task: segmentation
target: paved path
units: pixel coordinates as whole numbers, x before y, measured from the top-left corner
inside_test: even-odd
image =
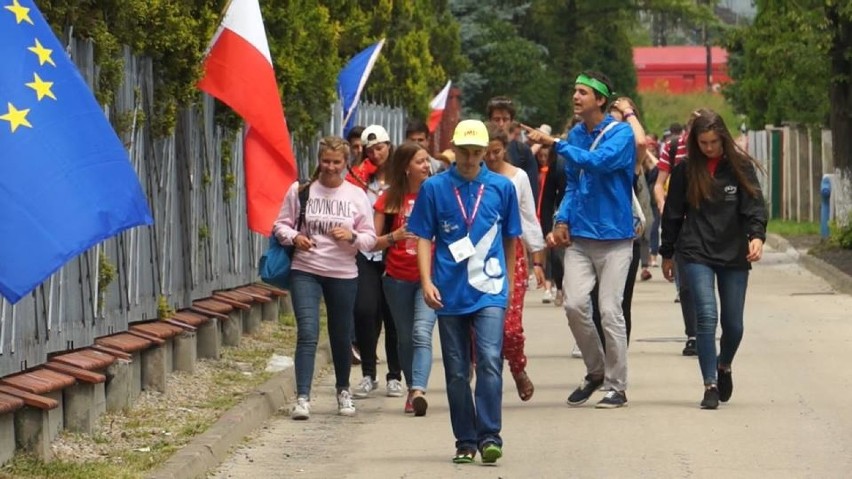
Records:
[[[832,293],[827,283],[796,265],[787,254],[769,251],[753,273],[747,302],[745,337],[734,366],[735,389],[731,402],[712,412],[697,408],[703,392],[696,358],[681,357],[682,324],[672,285],[664,282],[657,267],[652,281],[636,284],[633,335],[629,356],[629,407],[616,410],[597,410],[592,407],[600,392],[585,406],[571,409],[564,400],[584,374],[582,361],[568,357],[573,342],[562,310],[540,302],[540,291],[528,294],[525,322],[530,375],[536,385],[535,397],[528,403],[520,402],[506,367],[503,422],[504,456],[496,467],[451,464],[453,448],[440,359],[437,354],[431,381],[429,414],[424,419],[402,415],[403,400],[378,396],[357,402],[358,414],[355,418],[337,417],[333,395],[333,379],[327,375],[316,382],[312,419],[297,423],[282,415],[273,419],[213,474],[214,478],[525,478],[612,477],[685,478],[850,477],[852,459],[852,297]],[[360,371],[353,370],[353,385],[360,379]]]

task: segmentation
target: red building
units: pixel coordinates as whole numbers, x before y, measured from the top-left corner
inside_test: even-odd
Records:
[[[633,59],[637,74],[638,92],[667,92],[676,94],[706,91],[707,87],[707,59],[705,46],[669,46],[665,47],[633,47]],[[711,58],[712,74],[711,81],[714,91],[718,91],[721,84],[730,82],[727,72],[727,51],[719,47],[711,47]]]

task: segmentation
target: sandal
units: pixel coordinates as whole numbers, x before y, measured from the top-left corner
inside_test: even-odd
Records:
[[[473,463],[476,454],[476,450],[466,449],[457,449],[456,453],[452,460],[456,464],[469,464]]]
[[[525,371],[520,372],[520,373],[513,375],[518,393],[519,396],[522,401],[527,401],[531,399],[534,393],[535,388],[529,377]]]

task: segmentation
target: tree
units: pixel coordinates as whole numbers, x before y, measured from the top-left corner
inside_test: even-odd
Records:
[[[852,198],[852,125],[852,56],[849,49],[852,39],[852,3],[835,0],[804,0],[794,3],[763,0],[757,2],[757,14],[753,25],[734,30],[726,43],[732,54],[730,71],[734,82],[725,92],[738,110],[747,116],[751,125],[757,127],[770,123],[794,122],[816,126],[828,124],[832,132],[832,139],[834,163],[842,175],[844,186],[840,204],[846,207],[838,214],[841,221],[847,221]]]
[[[341,38],[338,54],[342,63],[346,61],[359,51],[382,38],[386,38],[386,44],[375,66],[365,91],[366,97],[401,104],[414,116],[425,118],[429,101],[448,79],[457,77],[466,66],[465,58],[461,55],[458,24],[451,15],[445,0],[380,1],[364,0],[357,1],[337,0],[326,0],[325,3],[340,26]]]

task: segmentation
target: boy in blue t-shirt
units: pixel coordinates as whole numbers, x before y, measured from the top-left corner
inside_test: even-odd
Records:
[[[483,463],[493,463],[502,456],[501,424],[503,323],[513,278],[515,255],[514,241],[522,232],[517,198],[514,186],[507,178],[491,172],[481,163],[489,142],[486,126],[479,120],[463,120],[456,128],[452,139],[457,161],[451,169],[426,181],[421,188],[408,224],[408,231],[418,236],[418,262],[424,299],[437,313],[452,427],[456,440],[455,463],[472,463],[478,449],[481,453]],[[471,363],[471,331],[473,335],[476,358],[476,378],[475,399],[471,393],[469,378]],[[434,241],[434,262],[431,256]]]

